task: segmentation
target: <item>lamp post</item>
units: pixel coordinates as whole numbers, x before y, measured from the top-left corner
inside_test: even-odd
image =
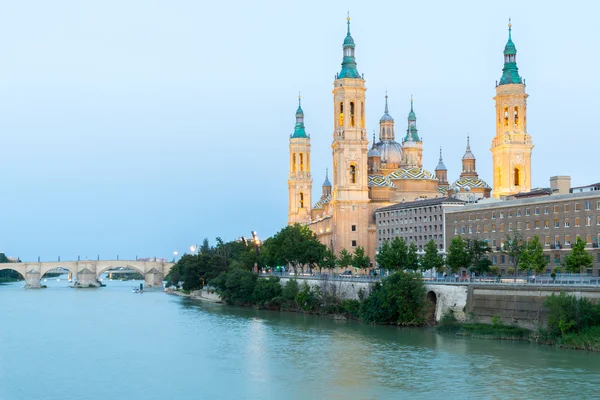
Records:
[[[261,242],[255,230],[251,232],[252,236],[253,240],[252,239],[256,252],[257,258],[255,263],[254,264],[254,270],[258,275],[259,269],[259,264],[258,262],[260,254],[260,248]]]
[[[178,251],[174,251],[173,254],[174,255],[173,262],[175,263],[177,261]]]

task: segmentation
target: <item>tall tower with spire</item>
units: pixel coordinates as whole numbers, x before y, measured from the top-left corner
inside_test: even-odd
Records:
[[[420,168],[422,167],[422,142],[418,134],[416,123],[416,115],[413,108],[413,99],[411,95],[410,104],[411,102],[411,108],[408,117],[408,123],[407,132],[402,144],[403,163],[406,167],[413,168],[413,167]]]
[[[329,243],[338,254],[341,249],[346,249],[351,252],[358,246],[363,246],[369,253],[368,232],[369,217],[368,206],[369,201],[368,188],[368,165],[367,161],[368,143],[365,126],[365,81],[358,71],[355,56],[355,44],[350,32],[350,16],[347,20],[347,34],[343,43],[343,60],[341,66],[341,71],[337,74],[333,84],[333,95],[334,127],[332,147],[333,163],[333,184],[332,203],[333,217],[336,222],[333,228],[332,243]]]
[[[290,162],[288,184],[288,194],[289,198],[288,209],[288,224],[301,223],[308,223],[310,218],[312,185],[312,180],[310,170],[310,136],[306,133],[304,123],[304,114],[301,105],[301,97],[298,95],[298,108],[296,112],[296,122],[293,134],[290,135],[289,151],[290,155]]]
[[[438,179],[438,186],[447,189],[449,185],[447,178],[447,169],[443,161],[442,154],[442,149],[440,146],[440,155],[438,164],[435,170],[435,174],[437,179]]]
[[[531,137],[527,132],[526,117],[527,98],[525,82],[519,75],[516,59],[517,50],[512,40],[512,25],[509,19],[508,32],[508,39],[504,51],[504,65],[502,77],[496,86],[496,96],[494,97],[496,109],[496,134],[492,142],[491,149],[493,160],[493,196],[497,198],[531,190],[531,154],[534,146]]]

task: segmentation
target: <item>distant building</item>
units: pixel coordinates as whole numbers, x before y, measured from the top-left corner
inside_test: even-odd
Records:
[[[444,252],[444,215],[447,210],[463,206],[465,202],[459,199],[446,197],[400,203],[375,210],[377,246],[378,250],[385,241],[389,241],[396,237],[401,237],[409,244],[413,241],[419,250],[423,250],[426,243],[433,239],[440,252]]]
[[[598,275],[600,270],[600,252],[598,248],[600,241],[600,191],[569,193],[569,189],[553,187],[555,194],[549,194],[550,189],[538,189],[531,191],[540,195],[530,196],[526,193],[512,196],[510,200],[467,205],[461,208],[454,208],[445,212],[445,235],[448,241],[455,236],[483,239],[489,243],[492,249],[491,259],[493,264],[499,266],[503,272],[512,266],[508,256],[502,253],[503,245],[507,237],[517,232],[527,241],[538,235],[543,245],[547,260],[549,261],[546,272],[550,273],[553,268],[561,263],[567,253],[569,253],[578,236],[587,242],[586,248],[594,255],[594,267],[586,272]],[[556,183],[554,176],[550,181]]]

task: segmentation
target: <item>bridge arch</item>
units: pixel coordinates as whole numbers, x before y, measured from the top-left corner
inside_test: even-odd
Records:
[[[4,264],[0,264],[0,271],[3,270],[11,270],[15,271],[21,275],[22,279],[25,280],[26,278],[26,272],[24,268],[16,268],[19,266],[13,266],[14,263],[2,263]]]
[[[46,273],[50,272],[54,272],[54,270],[59,269],[59,268],[75,274],[76,272],[73,267],[66,263],[65,264],[55,263],[57,264],[49,265],[42,265],[40,269],[40,277],[43,277]],[[64,274],[64,271],[60,271],[63,272]]]
[[[143,276],[145,275],[146,271],[138,266],[130,263],[125,263],[127,264],[108,265],[100,268],[96,271],[96,276],[99,277],[104,273],[111,269],[120,267],[134,270],[138,272]]]
[[[427,320],[427,322],[431,324],[435,324],[436,320],[437,310],[437,305],[438,295],[433,290],[429,290],[426,296],[426,299],[429,304],[428,305],[429,307],[426,320]]]

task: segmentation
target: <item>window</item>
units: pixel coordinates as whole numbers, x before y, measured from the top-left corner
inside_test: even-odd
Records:
[[[509,210],[508,213],[508,218],[512,218],[513,217],[513,213],[512,210]]]
[[[514,170],[514,186],[520,186],[520,175],[519,170],[520,169],[516,168]]]
[[[516,210],[516,215],[517,217],[521,217],[521,210],[519,209]]]
[[[299,208],[304,208],[304,195],[305,194],[301,193],[299,195]]]
[[[554,207],[554,212],[555,214],[559,212],[559,207],[560,206],[556,205]]]
[[[299,171],[302,172],[304,171],[304,164],[303,153],[299,153]]]
[[[564,210],[565,214],[567,212],[569,212],[569,204],[565,204],[564,206]]]
[[[354,102],[350,102],[350,126],[353,127],[355,126],[355,107]]]
[[[545,220],[544,223],[544,229],[549,229],[549,220]]]
[[[340,102],[339,113],[339,125],[341,128],[344,124],[344,117],[343,102]]]
[[[550,245],[550,236],[546,235],[545,238],[545,245],[548,246]]]
[[[535,221],[534,224],[535,229],[540,229],[540,221]]]
[[[534,210],[534,215],[538,215],[540,214],[540,210],[539,207],[536,207]]]
[[[356,183],[356,167],[355,165],[351,165],[350,168],[351,183]]]
[[[565,235],[565,244],[568,245],[570,244],[570,235]]]
[[[580,205],[579,203],[575,203],[574,207],[574,211],[577,212],[581,211],[580,210]]]
[[[587,216],[586,219],[586,226],[591,226],[591,222],[592,220],[591,216]]]
[[[597,210],[600,210],[600,201],[597,201]]]
[[[496,213],[494,212],[492,212],[491,219],[496,219]]]
[[[564,226],[567,227],[571,226],[570,225],[569,218],[565,218]]]
[[[559,219],[555,219],[554,222],[554,226],[555,228],[559,228],[560,226],[560,224]]]
[[[517,222],[517,230],[520,231],[521,229],[521,222]]]
[[[576,218],[575,219],[575,227],[579,227],[580,225],[580,218],[578,217]]]
[[[464,225],[461,229],[461,233],[464,234],[465,234],[465,229]]]
[[[488,233],[489,229],[489,227],[486,223],[486,225],[484,225],[484,230],[483,228],[484,233]]]
[[[512,231],[513,229],[512,227],[513,225],[511,221],[508,225],[508,231]]]
[[[527,208],[525,214],[526,216],[530,216],[530,210],[531,209]]]
[[[550,207],[546,206],[544,208],[544,214],[549,214],[549,208]]]
[[[473,233],[472,228],[472,226],[469,226],[468,230],[469,234],[472,234]]]
[[[504,213],[502,210],[500,213],[500,217],[501,219],[504,218]]]
[[[500,226],[500,232],[504,232],[504,223],[501,223]]]
[[[351,247],[355,247],[357,246],[357,242],[356,240],[352,240],[351,245],[353,246]]]
[[[352,232],[356,231],[356,225],[352,225],[351,227],[351,231],[354,231]]]
[[[590,201],[586,201],[585,204],[585,210],[588,211],[589,211],[591,206],[591,202]]]
[[[493,223],[491,228],[492,230],[492,232],[496,232],[496,225],[497,224]]]
[[[560,244],[560,237],[561,236],[557,235],[555,237],[555,245],[559,246]]]
[[[597,225],[600,225],[600,216],[597,216]]]
[[[531,228],[531,222],[526,222],[526,230],[530,230]]]

